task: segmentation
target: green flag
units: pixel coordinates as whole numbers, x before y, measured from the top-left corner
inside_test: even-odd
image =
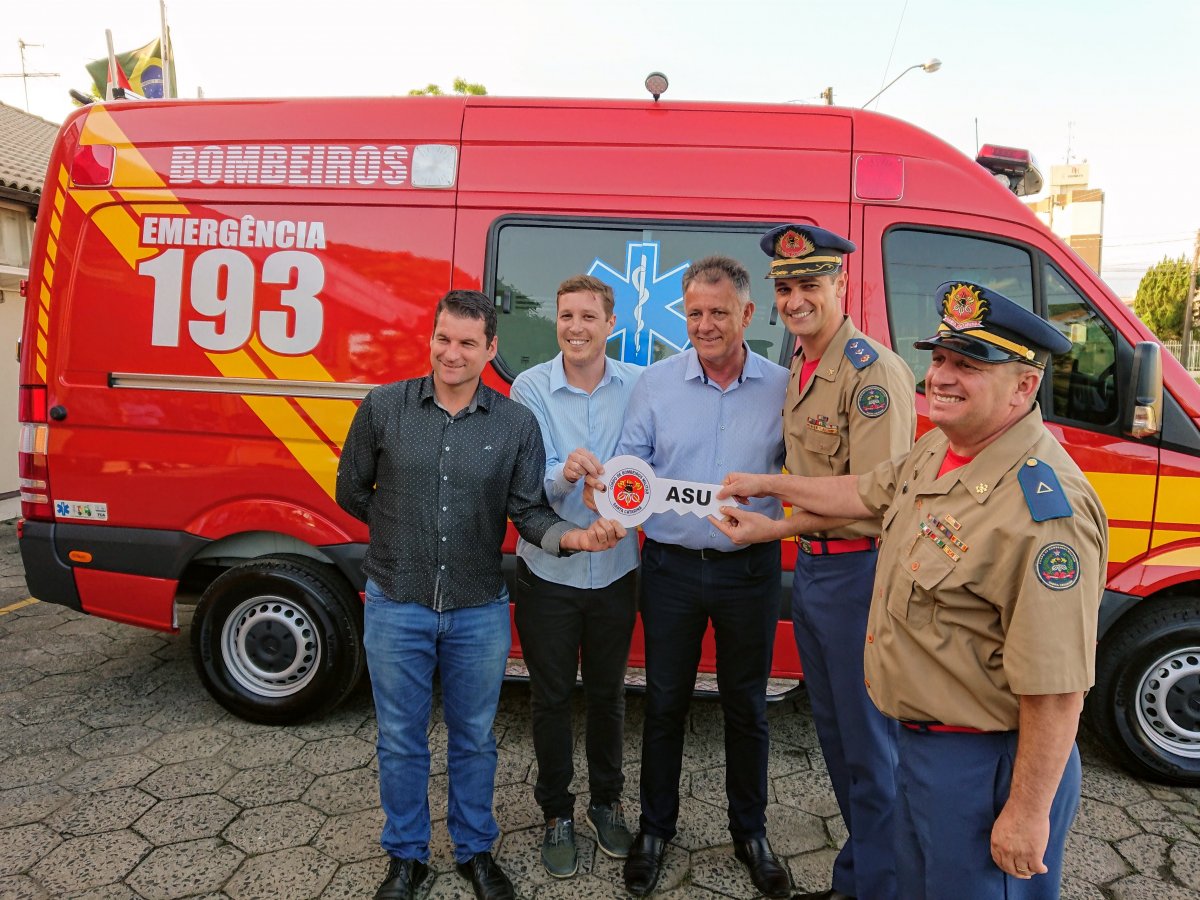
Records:
[[[161,40],[156,39],[143,47],[126,53],[115,54],[117,63],[128,80],[131,91],[149,99],[162,99],[164,95],[164,85]],[[100,97],[105,97],[108,80],[108,58],[103,58],[87,64],[86,68],[93,81],[93,92]],[[173,58],[170,63],[172,96],[177,96]]]

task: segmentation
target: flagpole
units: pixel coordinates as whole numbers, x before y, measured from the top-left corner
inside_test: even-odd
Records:
[[[117,81],[117,64],[110,30],[106,28],[105,32],[107,44],[109,64],[105,100],[110,101],[114,99],[113,89]]]
[[[174,87],[171,75],[171,59],[174,50],[170,47],[165,0],[160,0],[161,44],[161,59],[163,67],[163,99],[169,99],[174,96]]]

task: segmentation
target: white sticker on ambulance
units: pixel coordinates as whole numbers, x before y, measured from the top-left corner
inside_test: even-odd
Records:
[[[98,502],[62,500],[56,500],[55,505],[55,513],[58,518],[79,519],[97,521],[108,521],[107,503]]]

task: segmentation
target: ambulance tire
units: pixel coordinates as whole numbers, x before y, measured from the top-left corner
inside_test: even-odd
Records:
[[[245,720],[265,724],[290,724],[322,717],[332,710],[354,690],[365,672],[362,600],[337,569],[306,557],[288,554],[251,560],[231,567],[210,584],[196,607],[191,629],[193,660],[200,679],[219,704]]]
[[[1096,683],[1087,700],[1087,717],[1097,738],[1112,755],[1135,774],[1156,781],[1188,786],[1200,785],[1200,603],[1194,597],[1178,596],[1144,601],[1116,624],[1098,648]]]

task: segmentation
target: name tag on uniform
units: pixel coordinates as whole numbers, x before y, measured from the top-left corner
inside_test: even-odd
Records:
[[[716,500],[719,485],[669,479],[656,476],[651,466],[639,458],[631,455],[622,455],[609,460],[604,465],[603,481],[606,490],[594,494],[597,510],[602,517],[616,520],[628,528],[640,525],[653,514],[668,511],[705,517],[712,515],[721,519],[720,506],[733,504],[732,500]]]

